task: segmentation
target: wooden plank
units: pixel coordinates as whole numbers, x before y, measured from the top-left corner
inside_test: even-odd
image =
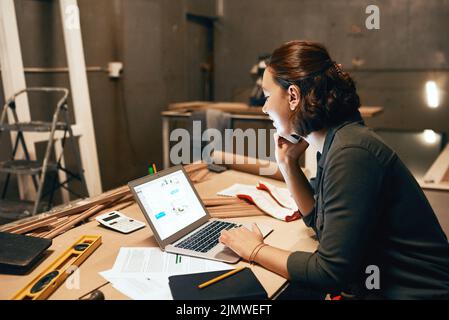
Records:
[[[207,102],[195,101],[193,102],[187,102],[170,104],[168,107],[169,112],[163,113],[163,115],[179,115],[184,112],[188,112],[196,110],[216,109],[225,112],[233,114],[248,115],[265,115],[262,110],[262,107],[256,107],[241,103],[221,102],[215,103]],[[359,110],[363,118],[369,118],[374,117],[382,113],[384,109],[382,106],[361,106]],[[266,115],[265,118],[269,118]],[[256,119],[262,119],[261,117]]]
[[[105,209],[112,204],[117,202],[117,200],[122,201],[128,201],[132,199],[132,196],[128,187],[124,186],[119,188],[111,190],[97,197],[85,199],[61,208],[54,209],[48,213],[45,213],[38,216],[27,219],[21,223],[14,223],[13,225],[0,228],[0,231],[7,232],[16,233],[16,231],[24,228],[32,230],[50,221],[66,216],[78,215],[85,211],[90,209],[96,205],[105,204]],[[117,210],[124,209],[122,208]]]
[[[42,227],[48,226],[57,221],[59,219],[56,217],[51,217],[51,219],[47,220],[41,221],[38,223],[20,228],[14,231],[13,233],[18,234],[24,234]]]
[[[67,222],[60,226],[43,235],[43,237],[52,239],[56,237],[61,234],[62,234],[70,229],[80,222],[90,217],[91,216],[104,208],[104,205],[95,205],[94,207],[80,215],[76,216],[72,218]]]
[[[51,224],[50,226],[54,229],[59,227],[65,224],[70,218],[71,217],[62,217],[64,218],[59,218],[56,222]]]
[[[124,200],[127,201],[131,196],[126,194],[112,201],[106,203],[100,204],[95,205],[88,210],[82,213],[71,218],[63,225],[53,230],[47,234],[44,236],[48,238],[53,238],[65,232],[70,229],[77,224],[85,220],[88,221],[89,218],[105,209],[110,207]]]
[[[258,210],[248,210],[244,211],[229,211],[215,212],[211,212],[210,215],[214,218],[230,218],[245,217],[262,216],[266,215],[264,213]]]
[[[98,195],[102,193],[102,188],[94,128],[89,91],[81,31],[79,23],[79,9],[76,0],[59,0],[60,10],[63,26],[63,32],[68,65],[72,99],[74,107],[75,122],[83,126],[83,133],[79,140],[79,145],[82,165],[84,169],[86,182],[88,190],[90,196]],[[74,26],[68,26],[67,22],[70,18],[76,22]],[[77,16],[67,17],[70,15],[76,14]],[[78,9],[73,12],[73,8]]]
[[[17,222],[16,222],[12,224],[6,225],[0,228],[0,231],[3,232],[15,233],[16,230],[37,224],[50,220],[54,218],[54,216],[46,214],[42,215],[42,218],[36,219],[37,216],[33,217],[33,219],[29,221],[27,218],[27,221],[21,223]]]
[[[109,211],[119,211],[127,208],[135,204],[136,202],[133,200],[129,200],[131,201],[126,201],[122,202],[114,207],[113,207],[107,210]]]
[[[188,101],[190,102],[185,102],[175,103],[169,104],[168,109],[169,110],[185,110],[198,108],[212,104],[210,103],[212,102],[204,101]]]
[[[249,209],[255,208],[255,206],[250,204],[233,204],[229,205],[224,205],[220,206],[208,207],[208,211],[223,211],[227,210],[234,211]]]
[[[87,209],[95,205],[105,203],[109,201],[113,201],[130,193],[128,186],[124,186],[119,188],[111,190],[99,196],[82,200],[58,210],[54,213],[58,216],[62,216],[66,215],[75,214]]]
[[[186,102],[170,104],[168,107],[168,111],[176,111],[183,112],[190,111],[211,109],[220,110],[224,112],[235,114],[256,114],[263,115],[262,107],[253,107],[243,103],[223,102],[207,102],[195,101],[193,102]]]
[[[218,206],[230,204],[240,204],[245,203],[244,201],[238,198],[234,197],[223,197],[219,198],[207,198],[201,199],[205,206],[208,207]]]

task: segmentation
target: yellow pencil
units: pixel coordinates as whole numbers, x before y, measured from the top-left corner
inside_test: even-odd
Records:
[[[157,165],[153,164],[153,169],[154,173],[157,173],[156,166]]]
[[[245,269],[245,267],[240,267],[217,277],[201,284],[199,285],[198,286],[199,289],[205,288],[206,287],[221,280],[233,275]]]

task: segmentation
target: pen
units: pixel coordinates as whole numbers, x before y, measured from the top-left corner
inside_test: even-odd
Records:
[[[240,267],[217,277],[201,284],[199,285],[198,286],[199,289],[205,288],[206,287],[221,280],[233,275],[245,269],[245,267]]]

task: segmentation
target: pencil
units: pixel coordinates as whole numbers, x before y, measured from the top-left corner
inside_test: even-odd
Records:
[[[153,165],[153,169],[154,173],[157,173],[156,165],[154,163]]]
[[[200,289],[204,288],[210,285],[235,274],[246,268],[244,267],[240,267],[217,277],[201,284],[197,286]]]

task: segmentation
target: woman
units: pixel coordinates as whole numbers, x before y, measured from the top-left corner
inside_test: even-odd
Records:
[[[418,299],[430,299],[447,298],[449,293],[449,245],[433,211],[420,187],[394,151],[384,144],[378,136],[365,127],[358,110],[360,103],[353,80],[330,57],[326,49],[318,43],[302,41],[290,41],[273,52],[263,78],[263,86],[267,99],[262,111],[270,116],[277,131],[275,135],[277,162],[292,196],[306,225],[313,228],[319,241],[319,247],[315,253],[286,251],[266,245],[259,230],[254,226],[252,231],[242,228],[222,232],[220,241],[248,261],[256,263],[283,276],[302,289],[335,294],[345,292],[359,298]],[[311,143],[319,149],[317,156],[318,166],[316,178],[310,184],[298,165],[299,158]],[[380,285],[374,281],[369,285],[367,279],[373,271],[378,270]]]

